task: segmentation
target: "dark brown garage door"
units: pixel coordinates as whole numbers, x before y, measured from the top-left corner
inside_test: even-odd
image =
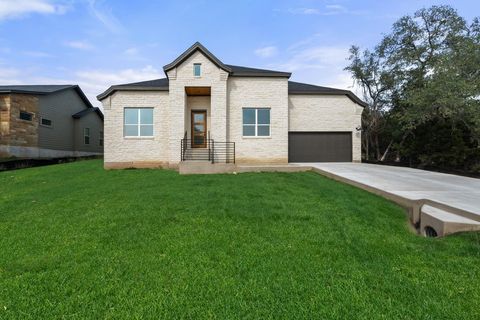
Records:
[[[289,132],[289,162],[352,162],[352,132]]]

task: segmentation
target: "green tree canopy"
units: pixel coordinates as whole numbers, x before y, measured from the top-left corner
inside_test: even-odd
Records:
[[[377,160],[381,159],[379,149],[388,150],[392,143],[399,154],[408,149],[410,158],[412,154],[411,146],[404,146],[408,142],[413,146],[415,137],[426,130],[423,126],[439,122],[443,125],[433,125],[439,138],[457,131],[460,125],[462,132],[468,135],[466,140],[467,148],[478,149],[480,134],[480,21],[477,17],[470,25],[450,6],[434,6],[427,9],[421,9],[411,16],[404,16],[394,23],[392,29],[372,51],[368,50],[361,52],[358,47],[352,46],[349,66],[347,68],[363,91],[369,106],[365,112],[364,118],[365,139],[369,139],[363,146],[373,143],[375,147]],[[415,155],[417,159],[429,159],[428,154],[423,154],[420,149],[419,154]],[[462,161],[455,159],[455,165]],[[432,132],[428,133],[432,140]]]

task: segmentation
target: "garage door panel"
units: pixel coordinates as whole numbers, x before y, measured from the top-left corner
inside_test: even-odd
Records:
[[[289,132],[289,162],[352,162],[352,132]]]

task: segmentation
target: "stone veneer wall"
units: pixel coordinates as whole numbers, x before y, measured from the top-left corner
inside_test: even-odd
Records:
[[[10,94],[3,94],[1,95],[0,96],[0,145],[8,145],[9,141],[10,121]]]
[[[7,95],[3,95],[0,99],[0,122],[1,124],[0,145],[12,147],[38,147],[38,98],[32,95],[18,94],[9,94]],[[33,114],[33,117],[32,121],[20,120],[19,115],[20,111],[25,111]],[[11,154],[2,154],[1,156],[11,156]]]
[[[270,78],[230,77],[228,81],[228,89],[229,107],[228,118],[229,140],[235,142],[236,148],[236,161],[239,163],[260,164],[284,164],[288,163],[288,83],[287,78]],[[243,108],[270,108],[270,137],[243,137]]]
[[[174,69],[168,71],[169,85],[169,97],[170,103],[168,109],[169,119],[168,123],[169,127],[169,131],[167,139],[169,140],[169,160],[171,164],[178,165],[180,158],[180,142],[184,135],[185,121],[186,123],[187,96],[185,92],[185,87],[192,86],[192,87],[199,86],[211,87],[210,108],[210,123],[209,125],[211,137],[217,141],[227,141],[227,85],[228,73],[218,67],[213,63],[201,52],[198,51],[194,53],[181,64]],[[201,77],[195,77],[193,73],[193,63],[201,63]]]
[[[102,101],[105,116],[104,125],[104,159],[106,168],[139,167],[153,167],[167,164],[169,159],[168,140],[168,129],[169,117],[168,113],[169,97],[168,92],[128,92],[122,91],[115,93]],[[153,108],[154,134],[154,138],[146,138],[138,137],[126,138],[123,133],[124,111],[124,107],[149,107]],[[178,139],[177,148],[180,154],[180,139]],[[183,131],[183,120],[179,125]]]

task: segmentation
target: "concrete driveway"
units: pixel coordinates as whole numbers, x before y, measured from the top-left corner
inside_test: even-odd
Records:
[[[377,190],[379,194],[384,193],[413,201],[424,200],[423,203],[432,203],[444,205],[465,212],[463,215],[480,222],[480,179],[471,178],[459,176],[409,168],[357,163],[309,163],[304,165],[308,165],[332,177],[356,185],[365,186]]]

